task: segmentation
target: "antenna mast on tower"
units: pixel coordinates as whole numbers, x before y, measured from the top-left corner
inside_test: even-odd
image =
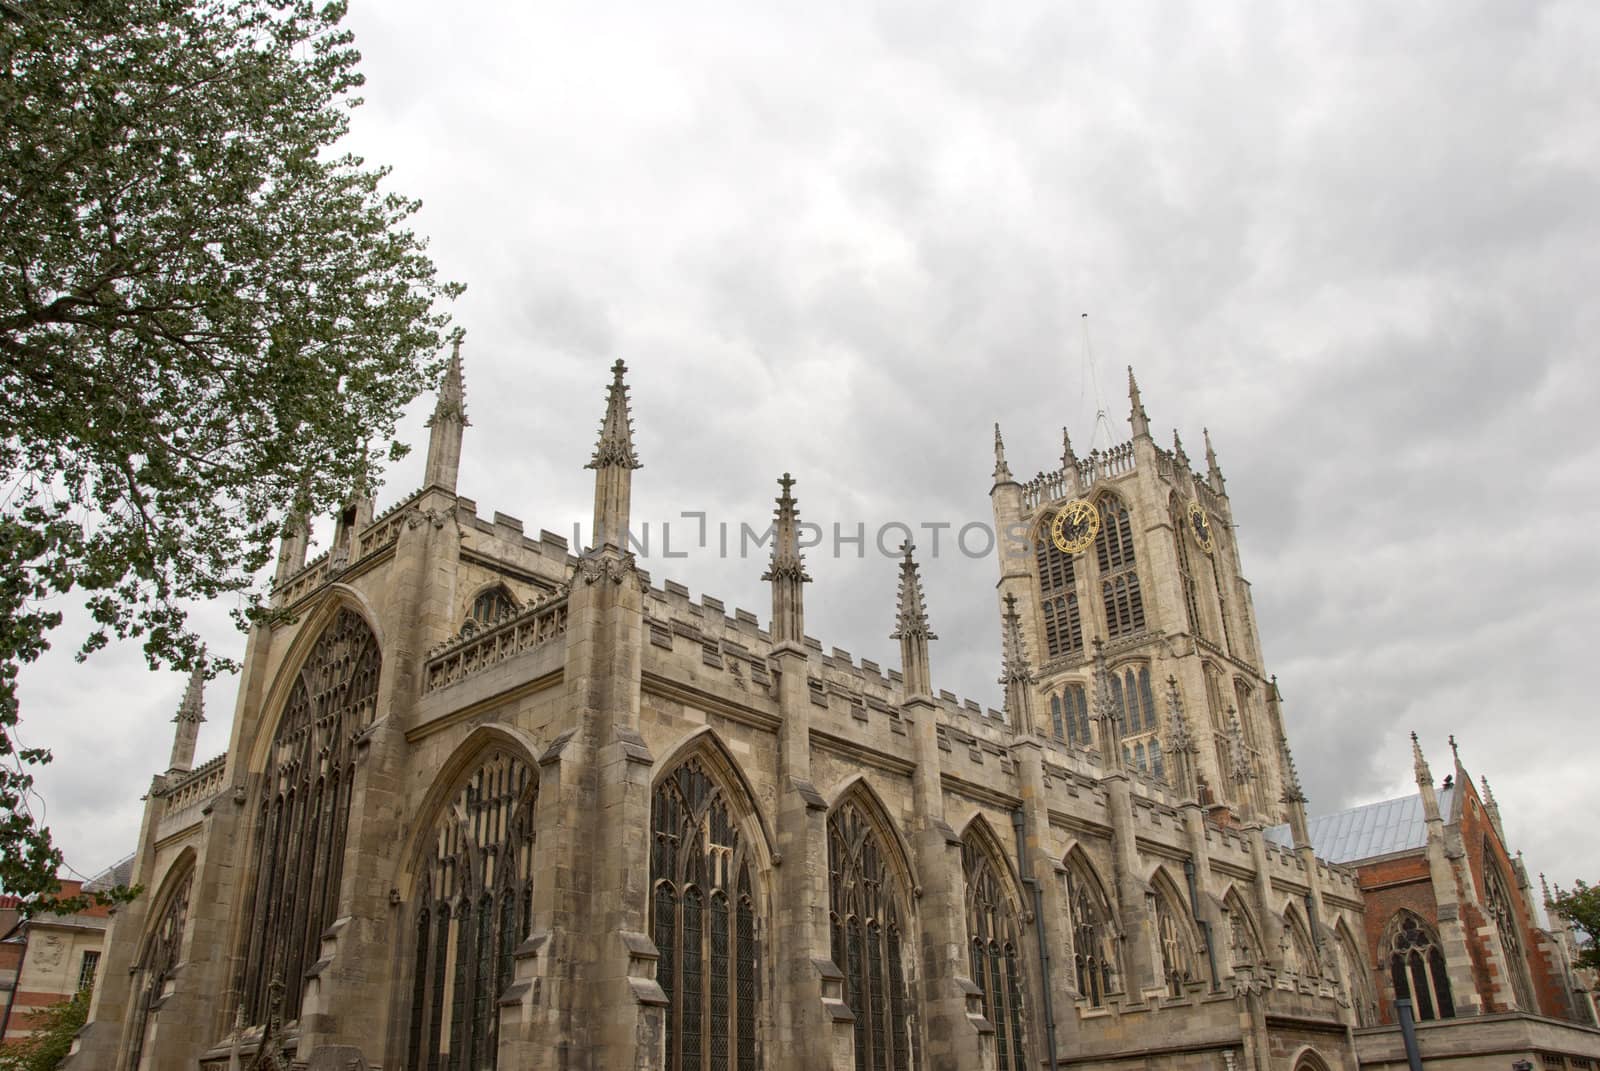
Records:
[[[1103,429],[1107,447],[1115,445],[1116,437],[1109,419],[1098,376],[1097,362],[1094,357],[1088,323],[1088,312],[1080,314],[1084,343],[1085,361],[1092,383],[1096,408],[1095,421],[1089,445],[1091,452],[1096,448]]]

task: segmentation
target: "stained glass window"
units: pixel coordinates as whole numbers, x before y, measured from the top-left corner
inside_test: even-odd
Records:
[[[184,876],[166,901],[155,924],[147,933],[135,969],[134,995],[135,1009],[128,1066],[129,1071],[141,1071],[141,1063],[154,1012],[153,1006],[161,997],[174,968],[182,960],[182,941],[193,877],[192,870]]]
[[[994,860],[970,832],[962,846],[972,978],[982,992],[984,1013],[996,1031],[996,1071],[1019,1071],[1028,1066],[1020,941],[1020,927],[1015,906],[1003,890]]]
[[[247,1024],[265,1024],[270,1010],[269,986],[276,977],[283,985],[281,1017],[297,1019],[308,968],[318,960],[322,933],[336,917],[354,766],[354,739],[373,721],[381,659],[374,636],[360,616],[343,608],[321,634],[298,673],[275,732],[262,779],[264,790],[257,809],[252,893],[238,988]]]
[[[856,1067],[862,1071],[905,1071],[918,1065],[913,1057],[915,1032],[906,998],[905,969],[902,960],[902,917],[906,896],[901,882],[890,870],[885,844],[855,802],[847,799],[828,819],[830,925],[835,962],[846,974],[846,995],[855,1017]]]
[[[410,1071],[484,1071],[495,1068],[498,1046],[498,1000],[512,980],[514,950],[527,934],[531,902],[536,781],[529,765],[508,752],[491,750],[441,811],[431,832],[416,904],[414,970],[406,1068]]]
[[[755,1071],[760,1067],[756,1031],[761,995],[759,976],[761,952],[751,880],[751,860],[724,793],[698,759],[689,759],[660,782],[652,798],[652,933],[659,952],[657,979],[668,999],[665,1035],[666,1071]]]
[[[1438,939],[1422,920],[1410,912],[1401,912],[1391,924],[1390,951],[1390,970],[1396,999],[1412,999],[1416,1019],[1420,1021],[1454,1017],[1453,1002],[1444,958]]]

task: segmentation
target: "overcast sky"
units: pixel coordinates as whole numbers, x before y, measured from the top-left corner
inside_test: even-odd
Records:
[[[1178,429],[1196,459],[1209,426],[1226,475],[1268,665],[1280,677],[1291,739],[1315,813],[1413,791],[1408,732],[1415,728],[1442,778],[1452,731],[1470,771],[1491,779],[1511,844],[1554,880],[1600,879],[1593,675],[1597,563],[1600,225],[1600,5],[1573,3],[1139,3],[471,4],[354,0],[350,16],[368,80],[351,147],[394,170],[390,187],[425,201],[417,220],[445,274],[470,286],[460,303],[470,421],[460,488],[480,505],[565,534],[591,511],[589,456],[611,361],[629,362],[639,454],[633,517],[654,529],[648,569],[768,617],[761,562],[690,547],[683,510],[765,527],[779,472],[793,471],[804,519],[869,530],[865,557],[811,552],[806,624],[824,642],[893,666],[894,564],[869,544],[880,524],[986,521],[996,420],[1019,478],[1058,465],[1063,423],[1081,449],[1128,437],[1124,365],[1135,365],[1159,442]],[[65,633],[50,657],[23,675],[24,742],[54,747],[58,761],[39,778],[51,825],[74,867],[90,873],[133,849],[149,775],[165,767],[181,677],[150,674],[129,645],[74,666]],[[954,554],[947,538],[937,559],[924,553],[936,685],[999,706],[995,561]],[[210,685],[201,759],[225,748],[235,680]],[[222,605],[197,617],[215,651],[243,652]],[[379,508],[420,483],[421,450],[393,469]],[[658,525],[676,519],[672,544],[686,559],[662,560]],[[407,415],[406,435],[423,444],[424,400]]]

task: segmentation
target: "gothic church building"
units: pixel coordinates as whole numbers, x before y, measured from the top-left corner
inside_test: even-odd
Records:
[[[623,364],[614,366],[596,450],[592,547],[578,548],[498,512],[485,519],[456,486],[466,418],[459,351],[450,361],[432,419],[424,486],[379,516],[360,498],[339,516],[329,552],[308,563],[305,524],[285,535],[272,596],[280,618],[249,634],[227,753],[195,765],[199,683],[181,709],[170,764],[148,793],[133,877],[144,893],[114,916],[90,1017],[68,1065],[77,1071],[318,1067],[427,1071],[1013,1071],[1074,1066],[1223,1071],[1349,1071],[1386,1062],[1397,961],[1381,948],[1358,867],[1319,858],[1237,553],[1226,486],[1208,437],[1204,473],[1154,439],[1130,371],[1131,440],[1081,458],[1064,438],[1060,468],[1024,483],[1012,477],[997,427],[992,503],[1000,550],[997,616],[1005,710],[986,710],[938,689],[915,548],[905,547],[893,624],[901,665],[886,668],[807,637],[795,481],[778,481],[766,619],[650,577],[627,550],[635,454]],[[1406,905],[1421,986],[1436,966],[1456,995],[1449,1019],[1479,1017],[1502,1040],[1548,1023],[1542,1050],[1576,1071],[1600,1046],[1544,988],[1492,985],[1477,999],[1464,918]],[[1478,926],[1477,940],[1532,956],[1544,949],[1524,883],[1508,883],[1513,935]]]

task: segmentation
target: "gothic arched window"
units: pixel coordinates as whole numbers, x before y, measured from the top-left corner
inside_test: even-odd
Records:
[[[1317,977],[1321,976],[1320,961],[1314,943],[1307,929],[1293,910],[1284,912],[1283,925],[1287,941],[1285,952],[1285,967],[1290,971],[1306,977]]]
[[[287,1021],[298,1017],[307,969],[319,959],[321,935],[336,916],[355,767],[354,740],[374,719],[381,658],[374,635],[358,614],[343,608],[321,634],[298,673],[275,732],[262,777],[263,792],[256,818],[254,867],[248,878],[254,885],[247,925],[239,988],[246,1025],[265,1024],[271,1011],[269,990],[275,978],[283,983],[281,1017]]]
[[[1106,996],[1118,991],[1115,955],[1116,941],[1112,931],[1110,914],[1081,863],[1069,863],[1065,874],[1066,898],[1071,918],[1074,968],[1079,996],[1095,1007],[1103,1006]]]
[[[1153,898],[1155,902],[1154,913],[1163,977],[1169,996],[1183,997],[1185,986],[1199,979],[1192,932],[1186,913],[1171,892],[1159,887]]]
[[[1087,691],[1083,684],[1074,682],[1066,685],[1061,695],[1066,731],[1066,742],[1078,746],[1092,746],[1089,725]]]
[[[865,1071],[908,1071],[917,1065],[913,1057],[914,1021],[904,972],[904,890],[891,872],[884,843],[855,802],[846,800],[828,819],[828,853],[831,949],[834,962],[845,974],[845,997],[854,1016],[856,1067]]]
[[[1054,658],[1081,651],[1083,647],[1082,622],[1077,592],[1073,557],[1060,550],[1051,538],[1050,529],[1053,517],[1046,517],[1040,525],[1035,543],[1047,657]]]
[[[1495,920],[1518,1010],[1538,1014],[1538,1007],[1528,975],[1526,954],[1523,948],[1520,925],[1508,884],[1493,855],[1491,843],[1485,838],[1483,867],[1486,891],[1485,904],[1491,917]]]
[[[1015,908],[1001,885],[995,861],[970,831],[962,843],[963,867],[966,884],[966,909],[973,980],[982,992],[984,1013],[996,1031],[996,1071],[1020,1071],[1028,1065],[1023,1016],[1023,966],[1020,949],[1020,927]]]
[[[1130,516],[1126,507],[1116,496],[1107,494],[1100,499],[1101,524],[1095,542],[1108,637],[1113,639],[1142,631],[1145,627],[1145,616],[1137,572]]]
[[[1391,977],[1396,999],[1412,999],[1416,1019],[1420,1021],[1454,1017],[1454,1009],[1444,956],[1436,935],[1421,919],[1409,912],[1402,912],[1391,925],[1389,944]]]
[[[506,752],[492,751],[444,807],[433,825],[420,875],[414,927],[412,994],[407,1045],[409,1071],[480,1071],[496,1067],[499,1020],[497,1002],[512,981],[513,952],[527,934],[532,907],[534,827],[537,784],[529,765]]]
[[[471,606],[462,631],[470,631],[481,628],[486,628],[515,613],[517,609],[517,602],[508,589],[502,584],[497,584],[477,594]]]
[[[148,932],[134,970],[137,976],[134,986],[135,1011],[130,1039],[129,1071],[139,1071],[154,1009],[174,968],[182,959],[182,941],[193,878],[192,868],[181,880],[167,900],[155,924]]]
[[[755,1027],[760,1003],[759,961],[760,951],[749,853],[721,788],[710,778],[699,759],[690,758],[659,782],[652,799],[652,934],[659,951],[657,979],[668,999],[665,1035],[666,1071],[754,1071],[759,1066]]]
[[[1358,944],[1341,920],[1335,931],[1334,950],[1349,999],[1357,1014],[1357,1026],[1376,1026],[1376,1004],[1372,996],[1372,988],[1364,957],[1358,950]]]
[[[1169,497],[1169,517],[1187,617],[1191,632],[1203,639],[1212,639],[1208,622],[1202,610],[1192,564],[1187,511],[1176,495]]]
[[[1253,968],[1261,965],[1263,958],[1258,932],[1248,910],[1236,893],[1231,891],[1223,903],[1229,929],[1230,961],[1235,968]]]

